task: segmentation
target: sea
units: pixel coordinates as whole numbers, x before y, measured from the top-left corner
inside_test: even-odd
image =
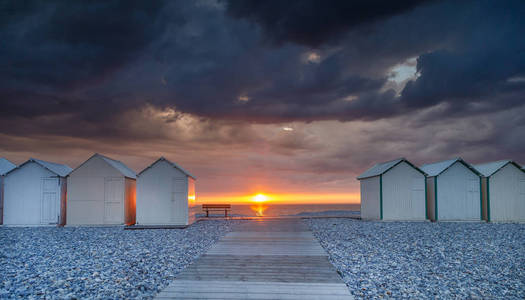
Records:
[[[255,203],[251,204],[232,204],[231,209],[230,216],[239,217],[268,217],[317,216],[358,216],[360,212],[360,204],[283,204],[261,203]],[[218,212],[213,212],[213,216],[225,215]]]

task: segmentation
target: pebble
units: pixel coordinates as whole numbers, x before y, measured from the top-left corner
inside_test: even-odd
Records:
[[[347,219],[326,219],[305,220],[329,255],[332,262],[353,295],[357,298],[390,298],[399,299],[448,298],[471,299],[525,299],[525,224],[505,224],[457,222],[378,222]]]

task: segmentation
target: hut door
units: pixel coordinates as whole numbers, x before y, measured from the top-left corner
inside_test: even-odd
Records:
[[[124,190],[123,192],[124,183],[122,178],[105,178],[105,199],[104,204],[105,206],[104,223],[109,224],[119,224],[123,222],[124,218],[123,214],[123,210]]]
[[[469,182],[468,193],[469,207],[475,207],[480,204],[479,203],[480,199],[479,188],[479,179],[470,179]]]
[[[187,199],[186,182],[184,179],[174,178],[172,180],[172,198],[171,196],[172,204],[172,222],[182,222],[181,220],[185,217],[185,213],[188,208]]]
[[[41,224],[56,224],[58,221],[58,178],[42,178],[41,215]]]
[[[408,211],[412,209],[417,209],[424,206],[415,205],[418,203],[423,199],[424,202],[425,196],[425,185],[426,183],[424,178],[418,177],[412,177],[412,185],[411,192],[412,200],[410,201],[404,201],[405,204],[403,208],[406,209],[406,213],[410,213],[412,215],[413,211]]]

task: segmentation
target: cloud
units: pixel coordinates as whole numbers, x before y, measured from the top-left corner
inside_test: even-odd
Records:
[[[34,136],[1,135],[0,150],[3,156],[20,162],[31,156],[67,163],[74,167],[90,156],[92,152],[100,152],[124,161],[138,172],[161,155],[179,163],[197,176],[198,190],[201,195],[257,192],[256,189],[282,192],[347,193],[358,192],[359,187],[355,177],[373,164],[403,156],[418,164],[460,156],[473,163],[510,158],[524,164],[525,130],[525,107],[483,114],[483,118],[468,116],[428,121],[424,114],[433,113],[434,108],[412,114],[376,121],[352,121],[348,122],[328,121],[286,123],[295,130],[287,133],[282,130],[283,124],[252,124],[204,120],[188,115],[182,115],[167,123],[162,119],[167,114],[152,107],[148,110],[123,117],[138,120],[135,124],[127,128],[128,134],[118,139],[102,136],[68,137],[60,133],[49,135],[45,130]]]
[[[472,112],[518,105],[524,83],[509,80],[523,75],[523,22],[520,18],[524,5],[518,2],[496,4],[492,2],[473,3],[428,2],[407,1],[398,7],[341,1],[328,6],[316,1],[268,2],[190,2],[180,1],[130,4],[125,2],[25,2],[8,8],[8,18],[0,33],[7,46],[0,49],[0,65],[5,71],[0,74],[1,115],[12,117],[38,117],[42,115],[69,115],[97,126],[112,123],[116,115],[152,105],[160,109],[169,108],[207,118],[265,123],[293,121],[342,120],[372,120],[392,117],[444,103],[452,103],[456,112]],[[391,71],[417,56],[418,79],[393,84]],[[327,40],[319,38],[315,49],[297,39],[301,27],[311,36],[327,32]],[[264,41],[273,29],[277,38],[290,42],[268,46]],[[277,28],[270,26],[271,11],[275,12]],[[329,16],[334,22],[318,23]],[[263,33],[253,22],[267,29]],[[318,29],[308,33],[308,26]]]
[[[209,118],[268,123],[290,121],[340,120],[372,120],[392,117],[444,103],[454,103],[455,112],[479,113],[488,107],[499,109],[519,105],[519,83],[508,84],[506,80],[522,71],[523,52],[519,41],[523,27],[520,15],[523,5],[513,2],[498,5],[485,1],[477,5],[470,3],[432,3],[421,5],[412,5],[404,11],[374,17],[374,22],[365,21],[355,24],[337,39],[321,43],[315,50],[290,38],[290,43],[268,46],[264,42],[264,33],[242,21],[238,22],[225,16],[223,10],[193,11],[196,20],[205,19],[190,36],[180,35],[177,40],[181,45],[191,44],[197,31],[199,38],[198,51],[185,51],[163,65],[167,80],[165,90],[155,98],[159,105],[172,105],[183,111]],[[419,78],[408,78],[401,83],[391,84],[392,69],[417,57]],[[293,5],[266,1],[262,6],[269,11],[273,9],[292,19],[296,16],[287,8],[280,11],[281,6]],[[227,12],[237,5],[252,7],[249,2],[227,2]],[[179,47],[170,42],[162,49],[172,49],[171,53],[179,53]],[[469,82],[486,75],[483,81],[477,82],[475,86],[485,88],[477,91]],[[298,17],[297,22],[307,29],[311,20]],[[457,93],[462,100],[457,101],[456,97],[445,93]],[[255,22],[260,25],[265,22],[256,18]],[[331,28],[329,24],[321,28],[326,31]],[[475,34],[481,29],[487,34]],[[514,50],[514,56],[504,56]],[[239,101],[239,96],[250,101]],[[310,57],[315,57],[315,63],[311,63]],[[497,102],[506,104],[494,107]],[[259,14],[266,15],[264,8]],[[464,97],[459,93],[470,94]],[[332,8],[325,9],[333,13]]]
[[[99,82],[131,60],[160,34],[167,21],[160,17],[162,6],[159,2],[127,1],[82,2],[59,1],[16,1],[4,5],[2,9],[8,20],[0,31],[0,36],[5,46],[0,48],[0,65],[3,71],[0,76],[3,88],[10,87],[20,87],[30,83],[42,88],[57,87],[70,87],[89,82]]]
[[[407,11],[427,1],[412,0],[397,2],[378,0],[380,1],[332,1],[328,3],[322,1],[308,0],[274,1],[228,0],[227,5],[228,13],[235,18],[247,19],[261,26],[267,38],[273,42],[279,44],[291,42],[313,47],[316,47],[341,37],[349,30],[357,26],[387,18]]]

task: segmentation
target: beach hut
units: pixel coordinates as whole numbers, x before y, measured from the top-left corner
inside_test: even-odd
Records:
[[[425,173],[414,165],[404,158],[399,159],[377,164],[366,171],[356,178],[360,180],[361,192],[361,218],[366,219],[395,220],[426,220],[425,195]]]
[[[176,163],[170,161],[163,157],[161,157],[138,174],[137,183],[137,225],[179,225],[183,226],[191,224],[195,221],[195,211],[197,208],[195,205],[195,177]]]
[[[67,185],[65,178],[72,170],[69,166],[31,158],[30,159],[7,173],[4,178],[4,202],[3,221],[5,225],[64,225],[65,219],[65,212]]]
[[[104,156],[97,153],[92,156],[78,167],[72,171],[68,177],[68,194],[67,217],[67,225],[90,225],[123,224],[130,225],[135,223],[135,210],[136,176],[135,172],[119,161]]]
[[[13,169],[17,166],[5,158],[0,158],[0,225],[4,224],[3,223],[3,208],[4,204],[3,195],[3,183],[4,175]]]
[[[481,220],[481,212],[482,208],[481,197],[481,174],[470,165],[460,158],[456,158],[420,166],[421,170],[425,172],[428,176],[426,180],[427,188],[427,217],[432,220]]]
[[[487,221],[525,221],[525,170],[518,164],[510,160],[503,160],[473,166],[483,175],[482,183],[483,219]]]

